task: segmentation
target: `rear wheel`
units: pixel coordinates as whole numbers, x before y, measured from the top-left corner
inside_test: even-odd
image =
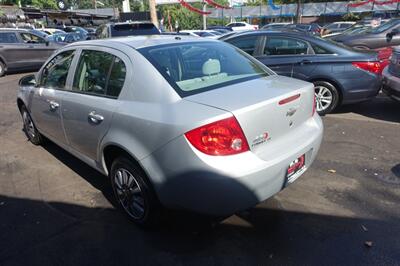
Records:
[[[332,111],[336,108],[339,103],[339,95],[338,91],[335,86],[334,87],[331,83],[324,81],[315,81],[314,84],[315,89],[316,109],[319,115],[324,115],[331,112]]]
[[[112,164],[110,174],[111,183],[115,197],[120,207],[128,216],[132,221],[141,226],[149,227],[150,226],[155,225],[160,215],[161,207],[151,185],[143,172],[138,166],[129,159],[125,157],[118,157]]]
[[[0,77],[4,76],[5,75],[5,71],[6,67],[4,63],[1,61],[0,62]]]
[[[43,138],[39,131],[37,129],[30,115],[25,106],[21,106],[21,113],[23,121],[24,129],[24,131],[30,142],[36,145],[39,145],[43,143]]]

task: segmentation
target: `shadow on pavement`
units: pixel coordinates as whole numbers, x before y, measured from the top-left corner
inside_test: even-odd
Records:
[[[380,120],[391,122],[395,122],[400,123],[400,103],[396,102],[388,97],[382,94],[381,94],[374,98],[368,101],[356,104],[345,105],[338,108],[334,113],[355,113],[367,117]]]
[[[199,226],[188,225],[184,227],[175,220],[170,220],[156,230],[145,231],[128,222],[127,219],[111,208],[92,208],[59,202],[49,202],[0,196],[1,229],[0,244],[0,265],[112,265],[123,264],[146,265],[150,264],[173,265],[262,265],[270,264],[289,265],[325,264],[366,265],[395,265],[400,261],[399,238],[398,240],[399,224],[394,222],[324,215],[263,208],[254,208],[241,215],[235,216],[214,227],[210,227],[206,230],[198,230]],[[75,212],[81,214],[72,218],[62,215],[63,211]],[[366,241],[372,241],[372,247],[365,246]]]

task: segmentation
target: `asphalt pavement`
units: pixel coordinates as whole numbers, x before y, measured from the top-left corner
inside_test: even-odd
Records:
[[[0,78],[0,265],[220,265],[400,265],[400,105],[382,95],[373,100],[361,104],[346,106],[323,118],[325,128],[323,144],[316,160],[311,169],[293,184],[274,197],[248,210],[232,216],[217,224],[211,224],[194,215],[176,213],[164,219],[158,229],[143,230],[130,223],[126,217],[116,209],[108,179],[50,142],[44,146],[35,146],[28,142],[22,130],[22,122],[16,106],[16,96],[18,80],[24,74],[17,74]]]

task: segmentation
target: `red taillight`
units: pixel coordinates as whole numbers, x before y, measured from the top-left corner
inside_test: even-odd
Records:
[[[301,95],[300,94],[296,94],[296,95],[291,96],[282,100],[280,100],[278,104],[281,105],[283,105],[293,101],[299,98],[300,98]]]
[[[312,115],[313,117],[316,111],[316,97],[314,92],[313,95],[313,102],[312,111]]]
[[[208,124],[192,130],[184,134],[189,142],[197,149],[205,154],[217,156],[238,154],[249,150],[249,146],[242,130],[236,118],[232,116],[232,117]]]
[[[376,62],[352,62],[352,65],[356,67],[370,72],[376,74],[381,74],[382,70],[383,70],[381,65],[380,62],[374,61]]]

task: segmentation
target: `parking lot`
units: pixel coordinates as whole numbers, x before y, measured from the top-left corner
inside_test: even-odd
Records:
[[[297,181],[276,196],[249,210],[230,217],[220,223],[210,226],[198,221],[202,218],[179,214],[170,215],[157,230],[145,231],[130,223],[122,213],[116,210],[108,179],[52,143],[37,147],[28,142],[22,130],[22,123],[16,105],[17,81],[25,74],[15,74],[0,78],[0,265],[68,265],[72,264],[87,265],[133,264],[190,265],[313,265],[400,265],[400,105],[382,95],[370,101],[355,105],[346,106],[323,118],[325,129],[323,143],[317,159],[309,171]]]

